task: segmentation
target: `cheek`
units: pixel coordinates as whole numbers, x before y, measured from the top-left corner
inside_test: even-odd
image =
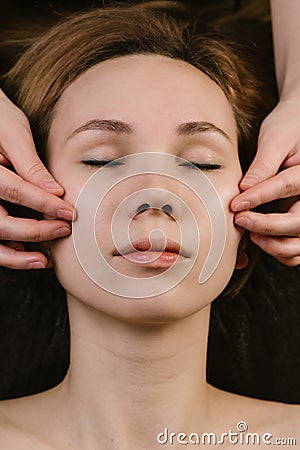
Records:
[[[217,240],[220,245],[221,237],[223,230],[223,225],[219,228],[220,233],[216,233],[212,234],[210,229],[210,238],[205,240],[206,246],[204,255],[201,255],[196,265],[196,270],[191,275],[190,283],[194,286],[194,304],[199,306],[199,299],[202,299],[200,303],[202,307],[212,302],[224,289],[229,282],[235,268],[239,243],[243,234],[234,224],[234,215],[231,211],[229,206],[232,198],[239,193],[238,183],[226,183],[222,189],[218,189],[218,182],[214,183],[220,199],[223,206],[226,228],[225,238],[223,242],[221,256],[218,263],[214,265],[214,270],[211,275],[204,284],[198,284],[198,277],[205,261],[208,255],[211,250],[211,246],[214,240]]]
[[[228,173],[222,182],[222,185],[217,184],[215,185],[222,203],[226,220],[226,240],[224,250],[224,256],[231,265],[235,264],[238,247],[240,241],[243,234],[243,231],[237,228],[234,223],[234,213],[231,211],[230,206],[232,199],[240,193],[239,183],[242,178],[242,171],[239,164],[236,164],[235,171],[233,169],[231,174]]]
[[[223,253],[220,261],[210,278],[203,284],[198,283],[199,275],[209,252],[212,239],[218,239],[218,236],[212,236],[209,217],[206,209],[199,200],[191,197],[189,205],[193,211],[199,228],[200,240],[199,255],[191,272],[173,289],[152,301],[147,299],[145,302],[129,300],[116,296],[105,291],[95,284],[88,276],[78,260],[74,246],[72,236],[54,241],[52,247],[53,263],[58,279],[69,294],[94,308],[128,320],[142,320],[146,315],[148,318],[155,317],[158,313],[161,320],[172,320],[184,317],[201,309],[213,301],[223,290],[230,279],[235,266],[238,246],[242,233],[233,225],[233,215],[229,207],[232,198],[239,193],[238,184],[242,176],[241,172],[237,166],[236,170],[211,179],[223,206],[226,223],[226,238]],[[102,230],[102,241],[104,246],[99,248],[109,251],[111,242],[110,221],[113,211],[113,203],[107,199],[97,217],[96,227]],[[74,204],[85,180],[74,180],[74,176],[62,175],[56,178],[61,182],[66,191],[64,199]],[[82,239],[89,238],[91,232],[87,230],[87,236]],[[182,302],[182,298],[186,298],[188,291],[188,301]],[[100,261],[93,261],[94,266]],[[124,195],[124,190],[119,193]]]

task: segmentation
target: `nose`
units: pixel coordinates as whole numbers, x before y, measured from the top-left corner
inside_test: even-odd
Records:
[[[180,219],[182,215],[182,200],[171,192],[163,189],[151,188],[146,188],[148,189],[143,189],[136,192],[129,197],[126,202],[126,207],[128,215],[132,218],[147,211],[148,212],[155,210],[161,211],[172,217],[176,220]]]
[[[151,208],[154,208],[148,203],[142,203],[137,209],[137,214],[141,213]],[[171,215],[173,210],[172,206],[168,204],[165,204],[159,209],[165,212],[166,214]]]

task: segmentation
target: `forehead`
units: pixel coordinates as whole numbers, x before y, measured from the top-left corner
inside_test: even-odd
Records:
[[[172,123],[186,122],[199,120],[210,121],[228,133],[232,140],[236,140],[236,125],[232,109],[224,93],[218,85],[197,68],[185,62],[158,55],[134,55],[120,57],[102,62],[87,70],[65,90],[57,104],[54,113],[53,127],[59,126],[63,120],[66,131],[70,132],[86,120],[107,117],[111,117],[146,127],[170,127]]]

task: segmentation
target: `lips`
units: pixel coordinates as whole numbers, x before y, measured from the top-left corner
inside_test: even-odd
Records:
[[[151,268],[167,268],[171,266],[176,262],[179,262],[187,258],[186,254],[180,245],[175,241],[169,238],[165,240],[156,238],[149,240],[149,238],[141,238],[132,242],[132,247],[128,246],[122,249],[120,253],[115,251],[114,256],[128,262],[133,263]]]
[[[132,247],[129,245],[125,247],[119,252],[116,250],[113,255],[122,255],[124,256],[134,252],[134,251],[139,252],[149,252],[168,253],[172,253],[187,257],[186,253],[179,243],[169,238],[165,240],[163,239],[154,238],[150,241],[148,237],[135,240],[131,243]],[[132,246],[134,249],[133,251]]]

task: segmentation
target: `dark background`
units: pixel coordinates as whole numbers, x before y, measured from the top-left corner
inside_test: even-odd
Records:
[[[300,404],[300,268],[288,268],[261,251],[256,266],[247,284],[235,298],[219,298],[213,303],[208,354],[208,381],[217,386],[230,391],[261,398]],[[1,377],[0,398],[8,398],[25,395],[51,387],[63,378],[68,366],[68,322],[64,292],[57,286],[57,294],[51,302],[45,303],[44,294],[52,282],[46,274],[29,272],[22,274],[6,269],[0,269],[0,369]],[[232,15],[234,20],[223,26],[226,32],[255,49],[259,62],[256,66],[259,75],[273,94],[275,90],[270,23],[265,20],[268,16],[268,3],[264,1],[202,1],[190,0],[182,2],[193,7],[196,11],[214,6],[220,18]],[[110,1],[28,1],[14,0],[0,5],[0,37],[6,38],[6,30],[17,28],[35,29],[55,22],[66,13],[95,6],[110,5]],[[1,54],[2,66],[9,63],[4,54]],[[52,274],[53,284],[56,277]]]

